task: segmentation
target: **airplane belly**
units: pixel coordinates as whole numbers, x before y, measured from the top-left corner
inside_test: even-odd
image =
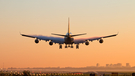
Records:
[[[73,44],[73,40],[75,39],[71,38],[65,38],[65,44]]]

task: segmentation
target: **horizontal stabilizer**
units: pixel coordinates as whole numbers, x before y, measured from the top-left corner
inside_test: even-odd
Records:
[[[52,33],[52,35],[62,36],[66,36],[67,35],[56,34]]]
[[[72,35],[72,37],[76,36],[85,35],[87,34],[85,33],[81,34]]]

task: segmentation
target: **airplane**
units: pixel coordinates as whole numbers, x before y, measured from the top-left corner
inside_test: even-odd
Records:
[[[88,46],[89,45],[89,41],[91,41],[91,42],[95,40],[98,40],[100,42],[98,43],[103,43],[103,38],[107,38],[117,36],[118,34],[119,33],[116,34],[105,36],[92,37],[86,38],[76,38],[78,39],[74,38],[75,36],[86,35],[86,33],[81,34],[77,34],[73,35],[72,34],[70,31],[70,22],[68,17],[68,31],[66,35],[52,33],[52,35],[63,36],[61,37],[56,37],[50,36],[36,35],[31,35],[21,34],[21,35],[26,37],[35,38],[35,43],[39,43],[40,40],[49,41],[49,45],[51,45],[52,46],[54,42],[55,44],[58,43],[59,45],[59,49],[62,49],[62,44],[65,44],[65,48],[71,47],[72,48],[73,48],[73,44],[76,44],[76,49],[79,49],[79,44],[82,43],[86,43],[84,44]]]

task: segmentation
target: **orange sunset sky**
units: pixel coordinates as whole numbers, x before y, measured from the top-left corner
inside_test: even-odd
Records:
[[[19,68],[28,67],[66,67],[76,67],[95,66],[97,62],[101,66],[105,66],[107,64],[111,64],[122,63],[124,67],[126,63],[130,63],[131,66],[135,66],[135,0],[0,0],[0,57],[0,68],[3,68],[3,63],[5,68],[12,67],[21,67]],[[26,34],[35,34],[40,35],[51,36],[51,33],[55,33],[66,34],[68,27],[68,17],[70,17],[71,33],[73,34],[84,33],[88,34],[84,36],[78,36],[78,38],[85,37],[101,36],[119,33],[118,36],[110,38],[104,39],[104,43],[102,45],[97,41],[90,42],[89,47],[84,44],[80,44],[80,48],[78,49],[75,48],[75,44],[73,49],[69,48],[65,49],[59,49],[59,45],[55,44],[52,46],[49,45],[49,42],[41,41],[37,44],[33,43],[35,39],[30,38],[22,37],[19,32]]]

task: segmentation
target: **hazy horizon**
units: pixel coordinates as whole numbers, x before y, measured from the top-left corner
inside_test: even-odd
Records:
[[[135,59],[135,34],[134,36],[135,28],[135,0],[110,0],[112,1],[106,0],[69,0],[39,0],[41,1],[33,0],[0,0],[0,33],[1,37],[0,48],[0,68],[2,68],[4,63],[4,68],[11,67],[21,67],[19,68],[28,67],[76,67],[95,66],[96,63],[98,63],[102,66],[106,64],[111,64],[121,63],[125,66],[126,63],[130,63],[131,66],[135,66],[134,57]],[[49,42],[41,41],[37,44],[33,43],[35,39],[30,38],[22,37],[19,32],[26,34],[33,34],[49,36],[54,36],[50,34],[52,33],[67,34],[68,25],[68,17],[70,17],[70,23],[71,33],[73,34],[84,33],[88,34],[83,36],[79,36],[76,38],[86,37],[101,36],[115,34],[119,32],[118,36],[110,38],[104,39],[104,43],[102,45],[97,41],[90,42],[89,46],[82,44],[79,45],[79,49],[73,48],[64,48],[64,44],[62,49],[59,49],[59,45],[55,44],[52,46],[49,45]]]

